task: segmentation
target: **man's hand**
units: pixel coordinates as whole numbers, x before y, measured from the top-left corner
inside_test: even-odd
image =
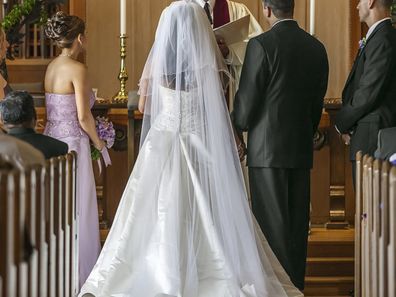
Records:
[[[341,137],[345,145],[348,145],[346,146],[350,145],[350,140],[351,138],[349,134],[342,134]]]
[[[228,57],[229,53],[229,49],[224,40],[221,36],[217,36],[216,34],[216,37],[217,43],[222,54],[224,59]]]

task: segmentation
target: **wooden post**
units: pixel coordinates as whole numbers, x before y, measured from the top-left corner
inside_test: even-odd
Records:
[[[373,222],[371,233],[372,239],[371,243],[372,247],[372,257],[373,263],[371,270],[373,277],[373,284],[372,297],[381,297],[379,294],[379,257],[380,225],[380,207],[381,185],[381,173],[382,161],[378,159],[374,161],[373,168],[373,180],[372,184],[373,194],[372,198]]]
[[[330,118],[330,127],[327,132],[330,151],[330,190],[329,188],[330,208],[329,215],[330,219],[326,226],[329,229],[343,229],[348,227],[349,225],[345,219],[346,215],[345,190],[345,149],[344,145],[340,139],[340,136],[335,129],[335,117],[337,112],[341,106],[341,100],[327,100],[325,106]]]
[[[362,224],[361,228],[362,236],[362,249],[361,253],[362,261],[362,275],[361,277],[362,281],[361,296],[367,296],[369,291],[367,286],[369,286],[368,281],[369,280],[368,273],[368,262],[369,256],[368,241],[369,243],[368,232],[369,227],[368,220],[369,213],[368,204],[368,184],[367,180],[368,172],[368,155],[363,156],[363,174],[362,185],[363,183],[362,190],[363,195],[362,198]]]
[[[362,236],[361,232],[362,228],[361,229],[362,221],[362,177],[363,163],[362,165],[363,160],[362,151],[358,151],[356,158],[356,192],[355,190],[356,198],[356,203],[355,226],[355,279],[354,292],[356,296],[361,296],[361,284],[362,258],[361,254],[362,244]]]
[[[388,162],[383,162],[382,166],[381,175],[381,188],[380,205],[381,203],[380,212],[380,228],[379,257],[379,277],[380,281],[379,286],[379,296],[388,296],[388,289],[387,285],[388,273],[388,259],[387,252],[389,241],[389,173],[390,167]]]
[[[49,205],[49,196],[50,191],[49,187],[50,183],[49,180],[50,178],[49,165],[48,161],[45,166],[42,167],[40,174],[40,186],[41,190],[40,195],[40,222],[38,223],[40,226],[39,239],[39,246],[38,244],[39,252],[39,296],[48,297],[49,279],[50,279],[49,274],[49,240],[48,242],[49,236],[48,232],[49,230],[49,212],[50,214]]]
[[[0,232],[0,237],[2,244],[0,244],[0,276],[2,280],[1,290],[4,297],[15,297],[17,293],[16,290],[16,270],[14,258],[15,246],[15,234],[14,230],[15,224],[15,175],[18,174],[14,171],[12,172],[0,172]]]
[[[66,168],[67,174],[67,195],[70,196],[69,205],[70,213],[69,211],[70,235],[70,270],[70,296],[74,296],[77,295],[79,287],[78,278],[78,261],[77,238],[77,228],[76,195],[76,183],[77,161],[77,155],[74,151],[67,155],[67,164]]]
[[[395,281],[396,277],[396,264],[395,266],[396,260],[396,167],[393,166],[390,173],[389,196],[389,205],[390,209],[389,214],[389,230],[390,238],[389,236],[388,257],[388,290],[388,297],[396,297],[396,285]]]
[[[48,187],[49,191],[47,199],[47,228],[46,232],[47,242],[49,248],[48,253],[48,292],[49,296],[56,296],[56,249],[55,226],[54,212],[55,206],[54,207],[55,197],[55,180],[56,160],[51,159],[48,165],[49,177],[49,183]]]
[[[37,224],[37,218],[40,212],[39,204],[40,193],[39,195],[40,187],[40,182],[39,173],[40,169],[36,167],[32,167],[29,171],[26,172],[26,188],[27,192],[26,209],[26,223],[25,227],[28,232],[27,235],[30,241],[29,246],[31,243],[33,250],[28,260],[28,297],[38,297],[38,254],[37,250],[38,242],[37,240],[38,238],[37,234],[39,230],[39,226]]]
[[[66,176],[65,171],[65,156],[61,156],[57,158],[58,166],[58,192],[56,202],[57,207],[55,211],[56,215],[57,225],[57,230],[56,234],[57,240],[57,267],[58,297],[64,297],[65,290],[64,285],[64,255],[65,257],[64,248],[64,235],[65,231],[64,224],[64,208]]]

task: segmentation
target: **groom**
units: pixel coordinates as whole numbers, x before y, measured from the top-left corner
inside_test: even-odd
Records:
[[[242,71],[241,80],[234,104],[234,110],[231,116],[237,131],[248,131],[247,159],[253,211],[262,230],[275,254],[295,285],[302,290],[304,286],[309,217],[310,193],[310,171],[313,161],[313,138],[321,117],[324,96],[327,90],[328,74],[328,61],[325,48],[319,41],[301,29],[293,18],[294,0],[263,0],[264,14],[272,28],[267,32],[249,41]]]

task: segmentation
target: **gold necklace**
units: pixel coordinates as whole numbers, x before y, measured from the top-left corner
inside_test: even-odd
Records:
[[[57,56],[62,57],[70,57],[74,54],[70,53],[63,54],[62,53]]]

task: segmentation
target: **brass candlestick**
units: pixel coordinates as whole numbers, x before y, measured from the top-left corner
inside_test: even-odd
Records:
[[[128,75],[127,73],[125,59],[126,61],[126,40],[127,36],[125,34],[121,34],[123,35],[120,35],[120,55],[121,59],[120,70],[118,77],[118,78],[120,82],[120,89],[116,95],[112,98],[112,102],[115,103],[126,103],[128,100],[128,94],[126,90],[126,82],[128,79]]]

